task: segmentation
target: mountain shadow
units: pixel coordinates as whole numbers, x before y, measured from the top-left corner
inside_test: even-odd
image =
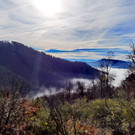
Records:
[[[31,91],[29,90],[34,90],[34,86],[33,88],[32,85],[27,81],[18,75],[12,72],[8,69],[2,66],[0,66],[0,91],[3,92],[18,92],[23,95],[25,95],[29,92]]]
[[[38,88],[42,86],[49,87],[62,87],[64,82],[67,80],[75,78],[79,78],[90,79],[99,75],[99,71],[93,68],[87,64],[82,62],[71,62],[60,58],[56,58],[50,55],[48,55],[42,52],[37,51],[20,43],[12,41],[13,42],[0,41],[0,65],[10,70],[14,73],[24,78],[30,82],[34,87]]]

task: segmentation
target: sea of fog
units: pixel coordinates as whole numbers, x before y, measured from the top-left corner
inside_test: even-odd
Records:
[[[113,86],[117,87],[118,86],[122,83],[120,82],[125,79],[128,75],[128,69],[124,69],[112,68],[111,71],[111,73],[115,75],[115,80],[112,82]]]
[[[112,68],[111,70],[111,74],[115,75],[115,79],[112,83],[112,85],[116,87],[120,85],[122,80],[124,80],[128,75],[128,69],[124,69]],[[39,93],[33,94],[35,95],[31,98],[38,98],[36,97],[46,96],[44,95],[48,96],[53,95],[55,94],[63,91],[63,89],[61,89],[58,91],[57,92],[56,88],[52,88],[46,89],[45,87],[41,87],[41,89],[37,92]],[[76,84],[78,81],[83,82],[86,88],[90,86],[88,85],[91,85],[91,81],[87,79],[73,79],[70,81],[74,84]],[[75,91],[76,87],[74,87],[72,91],[73,92]],[[95,81],[96,83],[96,80]]]
[[[114,82],[113,80],[112,85],[116,87],[120,85],[122,80],[124,80],[128,75],[128,69],[113,68],[112,68],[111,67],[110,74],[113,74],[114,76]],[[78,81],[83,82],[86,86],[89,85],[90,81],[91,80],[85,79],[73,79],[72,81],[74,84]]]

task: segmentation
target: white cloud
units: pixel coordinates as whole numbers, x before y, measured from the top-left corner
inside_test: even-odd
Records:
[[[125,35],[130,35],[130,31],[121,31],[121,28],[117,31],[113,29],[119,27],[126,27],[131,29],[134,27],[135,7],[134,9],[135,3],[133,0],[130,1],[126,0],[93,0],[62,0],[63,4],[63,11],[55,16],[51,18],[46,17],[39,11],[35,8],[31,1],[23,0],[0,0],[1,3],[0,8],[0,19],[1,17],[0,26],[0,40],[16,40],[25,44],[44,49],[54,48],[63,49],[87,48],[90,47],[108,47],[119,46],[125,48],[125,46],[130,38],[135,38],[132,36],[127,38],[127,42],[125,42]],[[119,33],[122,36],[118,36]],[[98,42],[103,42],[102,44]],[[123,47],[123,42],[125,45]]]

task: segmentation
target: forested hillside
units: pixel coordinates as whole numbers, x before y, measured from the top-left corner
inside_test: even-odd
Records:
[[[101,72],[92,68],[84,63],[75,62],[75,63],[64,60],[47,55],[43,53],[40,53],[32,49],[19,44],[15,42],[11,43],[2,43],[0,51],[0,64],[4,66],[0,66],[0,77],[1,81],[0,90],[1,90],[0,97],[0,134],[5,135],[76,135],[135,135],[135,61],[135,54],[133,49],[128,57],[132,60],[131,70],[130,68],[129,70],[130,73],[126,79],[122,81],[121,85],[119,87],[115,87],[111,84],[114,79],[114,75],[110,73],[111,67],[109,62],[111,62],[111,57],[113,53],[109,53],[109,55],[102,64]],[[43,79],[48,79],[50,83],[54,83],[53,79],[60,80],[66,77],[68,78],[76,77],[89,78],[89,75],[93,75],[88,83],[90,85],[86,86],[84,83],[79,81],[75,84],[72,84],[72,82],[65,83],[64,87],[58,92],[54,94],[46,95],[36,98],[24,97],[26,91],[29,92],[32,88],[29,82],[36,83],[37,86],[37,81],[42,84],[45,84],[41,81],[47,81]],[[42,76],[41,72],[44,75],[49,75],[47,76]],[[36,73],[32,77],[32,73]],[[37,92],[40,89],[36,88]],[[21,76],[26,77],[23,79]],[[30,81],[26,81],[27,78]]]
[[[23,95],[25,95],[31,91],[34,91],[34,87],[32,87],[32,86],[28,81],[16,74],[12,72],[8,69],[2,66],[0,66],[0,91],[2,92],[6,91],[4,92],[13,92],[17,91],[21,93]]]
[[[96,78],[99,74],[99,71],[91,67],[85,63],[79,62],[72,62],[62,59],[53,57],[42,52],[39,52],[20,43],[16,42],[7,42],[1,41],[0,44],[0,64],[20,76],[24,78],[34,85],[37,88],[42,86],[49,87],[59,87],[63,86],[63,81],[74,78],[85,78],[89,79],[93,77],[93,74]]]

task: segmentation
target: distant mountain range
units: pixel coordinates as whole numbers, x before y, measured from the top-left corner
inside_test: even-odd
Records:
[[[72,62],[62,59],[53,57],[42,52],[37,51],[20,43],[16,42],[10,42],[0,41],[0,66],[1,66],[9,70],[18,76],[19,76],[27,80],[31,84],[35,87],[38,88],[42,86],[49,87],[62,87],[64,83],[65,82],[70,79],[77,78],[85,78],[89,79],[93,77],[93,75],[95,76],[99,76],[99,71],[95,69],[87,64],[82,62]]]
[[[69,53],[74,52],[72,53],[87,52],[96,52],[101,53],[105,52],[103,53],[107,52],[106,53],[110,51],[112,51],[116,53],[128,55],[126,54],[129,54],[129,51],[118,48],[92,48],[90,49],[82,49],[66,50],[61,50],[53,49],[47,50],[45,51],[44,49],[44,52],[49,53],[53,53],[51,54],[56,53]],[[132,63],[128,61],[118,60],[111,59],[110,64],[110,66],[111,64],[113,68],[118,68],[129,69],[129,67],[131,64]],[[105,59],[98,60],[93,62],[92,60],[84,59],[71,59],[71,61],[83,61],[91,66],[95,68],[99,67],[101,64],[102,63],[103,63],[107,60]]]
[[[71,53],[87,52],[96,52],[101,53],[105,52],[103,53],[107,52],[106,53],[110,51],[117,53],[122,54],[128,55],[129,53],[129,51],[123,49],[117,48],[93,48],[89,49],[82,49],[66,50],[61,50],[53,49],[47,50],[45,51],[44,49],[44,52],[49,53],[69,53],[73,52]],[[110,66],[111,64],[113,68],[118,68],[129,69],[129,68],[131,64],[131,62],[127,61],[119,60],[111,59],[110,62]],[[106,59],[102,59],[100,60],[94,61],[87,59],[71,59],[71,61],[82,61],[86,63],[95,68],[100,67],[100,65],[106,61]],[[69,58],[68,60],[70,60]]]
[[[91,49],[87,48],[85,49],[81,49],[67,50],[61,50],[53,49],[45,50],[41,50],[47,53],[65,53],[72,52],[76,53],[83,52],[98,52],[102,53],[105,52],[112,51],[116,53],[129,54],[129,51],[123,49],[117,48],[89,48]]]
[[[125,69],[129,69],[131,64],[133,63],[128,61],[118,60],[110,59],[109,63],[111,63],[109,65],[114,68],[118,68],[121,69],[119,68]],[[101,67],[101,64],[103,64],[107,62],[107,59],[103,59],[93,62],[86,62],[91,66],[97,68],[97,67]]]

